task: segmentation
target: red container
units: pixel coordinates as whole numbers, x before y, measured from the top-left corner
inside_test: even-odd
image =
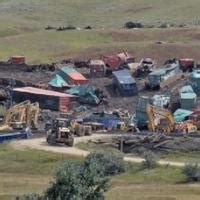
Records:
[[[12,56],[10,60],[11,64],[25,64],[25,57],[23,56]]]
[[[193,59],[187,58],[183,58],[185,59],[181,59],[179,60],[180,68],[184,71],[192,70],[194,67],[195,63]]]
[[[72,107],[77,98],[76,96],[58,92],[31,87],[25,87],[21,88],[15,88],[13,91],[13,97],[14,101],[18,103],[26,100],[30,100],[32,102],[39,102],[40,106],[40,108],[45,109],[55,110],[58,111],[65,112],[69,111]]]
[[[114,55],[109,56],[105,55],[102,56],[102,59],[108,67],[112,70],[117,70],[121,65],[130,63],[135,62],[135,58],[134,58],[129,54],[127,52],[124,52]]]

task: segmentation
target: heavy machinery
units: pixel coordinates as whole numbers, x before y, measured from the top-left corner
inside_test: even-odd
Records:
[[[49,126],[47,129],[47,135],[46,139],[49,144],[57,144],[59,143],[64,144],[69,146],[73,146],[74,141],[74,137],[75,135],[79,137],[86,135],[91,135],[92,133],[92,127],[89,125],[84,125],[79,123],[75,120],[71,120],[66,118],[56,118]]]
[[[24,101],[24,102],[17,104],[11,107],[7,110],[3,120],[3,123],[1,127],[0,125],[0,131],[12,129],[22,129],[26,127],[29,127],[33,129],[37,129],[38,127],[39,109],[39,103],[32,103],[29,101]]]
[[[162,89],[166,87],[170,87],[174,85],[174,84],[177,80],[181,79],[182,75],[182,73],[180,73],[179,66],[177,63],[172,63],[174,64],[169,64],[162,67],[163,68],[153,70],[150,74],[149,73],[145,82],[145,85],[146,89]]]
[[[169,110],[159,107],[153,106],[149,104],[147,104],[146,109],[147,116],[148,120],[148,129],[153,132],[164,132],[169,133],[173,131],[174,131],[175,125],[174,117],[173,116]]]
[[[180,132],[185,134],[192,133],[196,133],[198,129],[197,130],[197,126],[192,122],[194,121],[188,120],[187,121],[179,123],[176,123],[175,127],[175,131]]]
[[[51,125],[47,131],[47,135],[46,139],[48,143],[52,145],[60,143],[63,144],[70,146],[73,146],[74,142],[74,133],[72,129],[70,127],[70,121],[68,119],[62,118],[58,118],[54,120],[53,121]]]

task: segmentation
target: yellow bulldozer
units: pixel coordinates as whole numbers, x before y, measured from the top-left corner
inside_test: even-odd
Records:
[[[0,127],[0,131],[8,130],[13,129],[22,129],[25,127],[29,127],[33,129],[37,129],[38,128],[38,124],[39,112],[40,111],[39,107],[39,103],[32,103],[28,100],[10,107],[6,112],[4,117],[2,125]]]

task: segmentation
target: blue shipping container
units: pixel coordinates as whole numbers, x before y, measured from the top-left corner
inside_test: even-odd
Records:
[[[120,92],[122,96],[133,96],[138,94],[138,90],[136,82],[132,76],[131,75],[129,71],[130,70],[125,69],[124,70],[114,71],[113,74],[113,84]]]
[[[24,133],[18,132],[14,133],[12,133],[0,134],[0,143],[4,143],[3,142],[15,139],[27,139],[28,137],[27,133],[23,132]]]

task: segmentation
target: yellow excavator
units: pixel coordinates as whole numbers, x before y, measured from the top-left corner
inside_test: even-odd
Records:
[[[27,126],[33,129],[37,129],[38,127],[39,110],[39,103],[32,103],[28,100],[10,107],[6,112],[3,120],[3,124],[0,127],[0,131],[8,130],[13,129],[22,129]]]
[[[151,106],[153,105],[148,104],[146,108],[147,115],[148,119],[148,127],[149,131],[156,132],[164,132],[169,133],[174,131],[175,125],[175,121],[173,116],[171,112],[168,110],[161,107]]]

